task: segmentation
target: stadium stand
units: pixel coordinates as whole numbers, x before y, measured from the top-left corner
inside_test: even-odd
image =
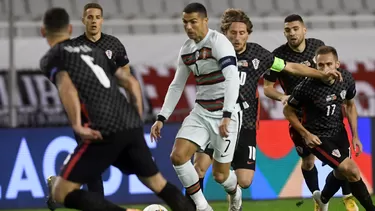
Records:
[[[104,16],[106,20],[104,31],[119,34],[175,33],[179,33],[183,31],[180,19],[181,11],[185,5],[194,0],[79,0],[13,0],[13,12],[16,23],[16,34],[19,36],[35,36],[39,35],[39,28],[41,17],[45,10],[53,6],[64,7],[72,16],[76,20],[72,21],[77,35],[83,31],[80,21],[83,6],[89,2],[98,2],[104,7]],[[220,21],[220,16],[225,9],[230,7],[243,9],[252,17],[254,24],[257,30],[268,30],[279,29],[283,25],[279,23],[287,14],[296,13],[303,15],[307,23],[310,28],[367,28],[375,26],[375,0],[196,0],[203,3],[207,6],[211,19],[210,23],[212,28],[217,28]],[[0,36],[7,36],[8,4],[8,0],[0,0]]]

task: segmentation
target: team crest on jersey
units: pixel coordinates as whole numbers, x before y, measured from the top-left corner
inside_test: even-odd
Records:
[[[197,60],[204,60],[209,58],[213,58],[212,53],[212,49],[210,48],[204,47],[198,51],[198,55]]]
[[[337,157],[340,158],[341,156],[341,154],[339,150],[337,149],[336,149],[332,151],[332,155]]]
[[[112,51],[110,50],[106,50],[105,52],[108,58],[111,59],[112,57]]]
[[[328,95],[326,98],[326,102],[328,102],[333,101],[337,99],[337,96],[334,94],[330,94],[332,95]]]
[[[344,100],[345,100],[347,92],[345,91],[347,90],[342,90],[340,94],[341,99]]]
[[[311,66],[311,65],[310,61],[306,60],[306,61],[300,63],[305,65],[309,67]]]
[[[254,69],[257,70],[259,66],[260,62],[258,59],[253,59],[252,62]]]
[[[249,66],[247,60],[240,60],[236,63],[238,63],[238,67],[248,67]]]

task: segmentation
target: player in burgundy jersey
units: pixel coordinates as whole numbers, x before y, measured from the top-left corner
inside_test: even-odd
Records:
[[[259,98],[257,90],[258,82],[264,73],[268,71],[286,72],[290,74],[300,74],[298,75],[320,78],[329,78],[330,74],[324,74],[306,66],[294,63],[285,63],[283,60],[276,57],[271,53],[260,45],[255,43],[247,42],[253,27],[252,23],[247,15],[241,9],[227,9],[222,16],[221,30],[232,43],[235,49],[238,62],[240,81],[240,93],[246,100],[249,107],[243,111],[243,120],[237,147],[232,162],[232,166],[237,176],[239,185],[243,188],[248,188],[252,182],[255,170],[256,154],[256,130],[258,127]],[[195,158],[195,167],[200,177],[202,183],[206,171],[211,163],[212,151],[208,147],[204,153],[196,153]],[[338,71],[333,71],[329,73],[335,74]]]
[[[280,46],[273,51],[274,55],[287,61],[299,63],[315,68],[314,58],[316,49],[321,46],[324,46],[324,42],[318,39],[310,38],[305,38],[306,34],[306,28],[301,16],[293,14],[285,18],[284,25],[284,34],[287,39],[287,43]],[[269,72],[271,74],[265,74],[264,87],[264,94],[269,98],[280,101],[284,104],[293,90],[304,78],[283,73]],[[315,156],[306,148],[300,135],[290,126],[289,130],[291,138],[295,145],[297,153],[302,159],[301,169],[307,186],[312,193],[317,190],[319,190],[318,173],[315,164]],[[358,208],[351,194],[350,188],[348,183],[343,183],[342,192],[344,196],[343,199],[347,211],[356,211]],[[278,91],[273,87],[278,80],[284,92],[284,94]],[[302,118],[302,112],[297,109],[297,114],[300,119]],[[314,207],[318,207],[316,203]]]
[[[343,82],[339,82],[334,79],[325,80],[309,79],[304,79],[292,92],[284,108],[284,115],[290,122],[292,126],[303,139],[306,147],[319,159],[323,162],[329,165],[334,169],[327,177],[325,186],[322,192],[315,190],[313,196],[320,206],[320,211],[327,211],[330,198],[338,191],[344,181],[348,181],[352,193],[367,211],[374,211],[375,207],[366,186],[362,180],[359,169],[356,164],[351,158],[350,151],[350,144],[344,124],[342,120],[344,104],[353,135],[353,145],[357,157],[362,151],[362,146],[358,136],[357,127],[357,113],[354,100],[356,93],[356,88],[354,79],[348,70],[339,69],[343,77]],[[340,66],[336,49],[329,46],[322,46],[317,49],[315,56],[318,70],[325,71],[339,68]],[[303,111],[302,123],[296,113],[297,108]]]
[[[151,153],[144,139],[143,124],[137,109],[126,100],[119,91],[117,82],[122,80],[124,84],[129,83],[128,76],[122,68],[118,68],[108,58],[103,51],[70,40],[72,26],[69,23],[69,16],[63,8],[51,8],[45,14],[43,20],[42,34],[46,39],[51,48],[40,61],[41,71],[56,85],[62,103],[75,133],[83,140],[65,160],[60,174],[56,179],[51,189],[52,199],[68,208],[83,210],[112,211],[122,211],[126,210],[104,199],[103,195],[93,192],[88,192],[80,189],[81,185],[93,180],[99,176],[111,165],[115,166],[125,174],[136,174],[144,184],[152,190],[170,206],[174,211],[187,210],[191,211],[195,209],[176,187],[166,181],[160,173],[152,158]],[[84,118],[80,116],[82,111]]]

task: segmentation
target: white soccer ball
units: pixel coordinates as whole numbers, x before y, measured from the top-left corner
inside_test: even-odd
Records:
[[[142,211],[168,211],[164,206],[157,204],[153,204],[148,206]]]

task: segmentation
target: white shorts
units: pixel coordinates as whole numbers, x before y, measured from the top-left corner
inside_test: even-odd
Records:
[[[213,148],[214,150],[213,158],[220,163],[229,163],[232,161],[234,153],[237,143],[239,132],[241,128],[242,116],[242,111],[232,115],[232,120],[228,126],[229,136],[225,138],[220,135],[219,130],[219,126],[222,119],[218,118],[213,118],[205,116],[200,115],[192,111],[185,119],[176,137],[186,139],[196,144],[203,150],[210,144],[210,148]]]

